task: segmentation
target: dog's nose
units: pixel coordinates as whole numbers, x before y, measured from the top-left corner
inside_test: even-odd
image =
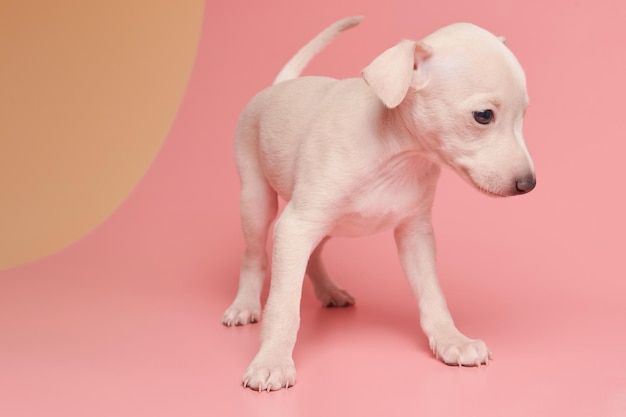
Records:
[[[535,188],[536,184],[536,179],[534,175],[533,175],[522,178],[516,180],[516,190],[517,190],[519,194],[524,194],[529,192]]]

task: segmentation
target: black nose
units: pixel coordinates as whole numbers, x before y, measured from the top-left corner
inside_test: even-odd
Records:
[[[523,194],[527,193],[531,191],[535,188],[536,184],[536,179],[534,175],[530,176],[519,179],[516,180],[516,190],[517,190],[519,194]]]

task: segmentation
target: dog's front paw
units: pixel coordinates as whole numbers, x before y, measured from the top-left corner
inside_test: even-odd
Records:
[[[261,308],[259,303],[251,302],[241,302],[236,300],[225,312],[222,319],[222,323],[227,326],[238,326],[245,325],[249,323],[255,323],[260,320],[261,312]]]
[[[248,367],[243,377],[243,386],[254,390],[263,391],[274,391],[293,386],[295,382],[296,374],[295,367],[292,359],[276,358],[259,358],[259,354]]]
[[[445,363],[449,365],[468,366],[480,366],[483,364],[487,365],[493,357],[492,353],[488,349],[485,343],[481,340],[468,338],[455,329],[452,331],[447,331],[437,335],[429,337],[429,341],[430,347],[434,354]]]

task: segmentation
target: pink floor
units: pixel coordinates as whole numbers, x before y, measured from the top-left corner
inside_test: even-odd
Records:
[[[181,109],[159,157],[142,182],[118,211],[90,235],[53,256],[0,273],[0,416],[354,416],[626,416],[626,270],[623,257],[626,244],[624,185],[626,62],[624,51],[626,7],[618,1],[388,1],[379,4],[322,0],[305,5],[297,2],[233,2],[208,1],[198,57]],[[236,289],[239,257],[243,247],[238,218],[238,182],[233,162],[231,136],[238,113],[251,95],[268,84],[292,52],[328,23],[353,13],[367,16],[361,27],[346,33],[318,57],[308,72],[344,77],[357,74],[374,56],[403,37],[420,38],[443,24],[458,20],[470,20],[505,36],[527,71],[531,102],[524,131],[537,168],[538,187],[528,195],[499,201],[479,194],[448,171],[442,179],[435,207],[441,281],[458,326],[469,335],[485,339],[496,358],[488,367],[462,369],[443,365],[434,359],[418,326],[417,308],[401,271],[390,234],[331,241],[327,251],[328,270],[358,299],[355,308],[322,310],[306,282],[302,306],[302,324],[295,355],[299,381],[292,389],[261,394],[242,388],[239,379],[258,345],[259,325],[227,329],[219,322]]]

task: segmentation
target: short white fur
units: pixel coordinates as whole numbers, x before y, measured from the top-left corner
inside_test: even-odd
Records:
[[[359,78],[340,80],[323,77],[297,77],[310,59],[343,30],[360,23],[361,17],[351,17],[333,24],[301,49],[281,71],[274,85],[256,95],[242,113],[235,134],[235,155],[241,182],[241,219],[246,246],[241,265],[239,288],[235,299],[222,318],[226,326],[247,324],[261,320],[260,295],[268,262],[266,248],[269,227],[278,212],[278,195],[288,203],[274,226],[274,243],[270,290],[263,318],[260,349],[244,374],[243,385],[256,390],[276,390],[294,385],[296,373],[292,355],[300,322],[300,300],[305,273],[310,276],[317,296],[325,306],[348,306],[354,304],[354,298],[330,279],[321,260],[322,247],[331,236],[359,236],[393,229],[401,264],[419,304],[421,326],[435,355],[445,363],[476,367],[488,363],[492,355],[483,341],[465,337],[455,326],[437,279],[431,210],[441,166],[445,164],[478,189],[492,196],[507,196],[526,193],[535,187],[534,168],[522,134],[523,117],[528,103],[524,73],[516,58],[500,39],[485,30],[464,22],[442,28],[419,42],[404,40],[375,58]],[[474,112],[493,110],[493,119],[487,125],[476,122]]]

